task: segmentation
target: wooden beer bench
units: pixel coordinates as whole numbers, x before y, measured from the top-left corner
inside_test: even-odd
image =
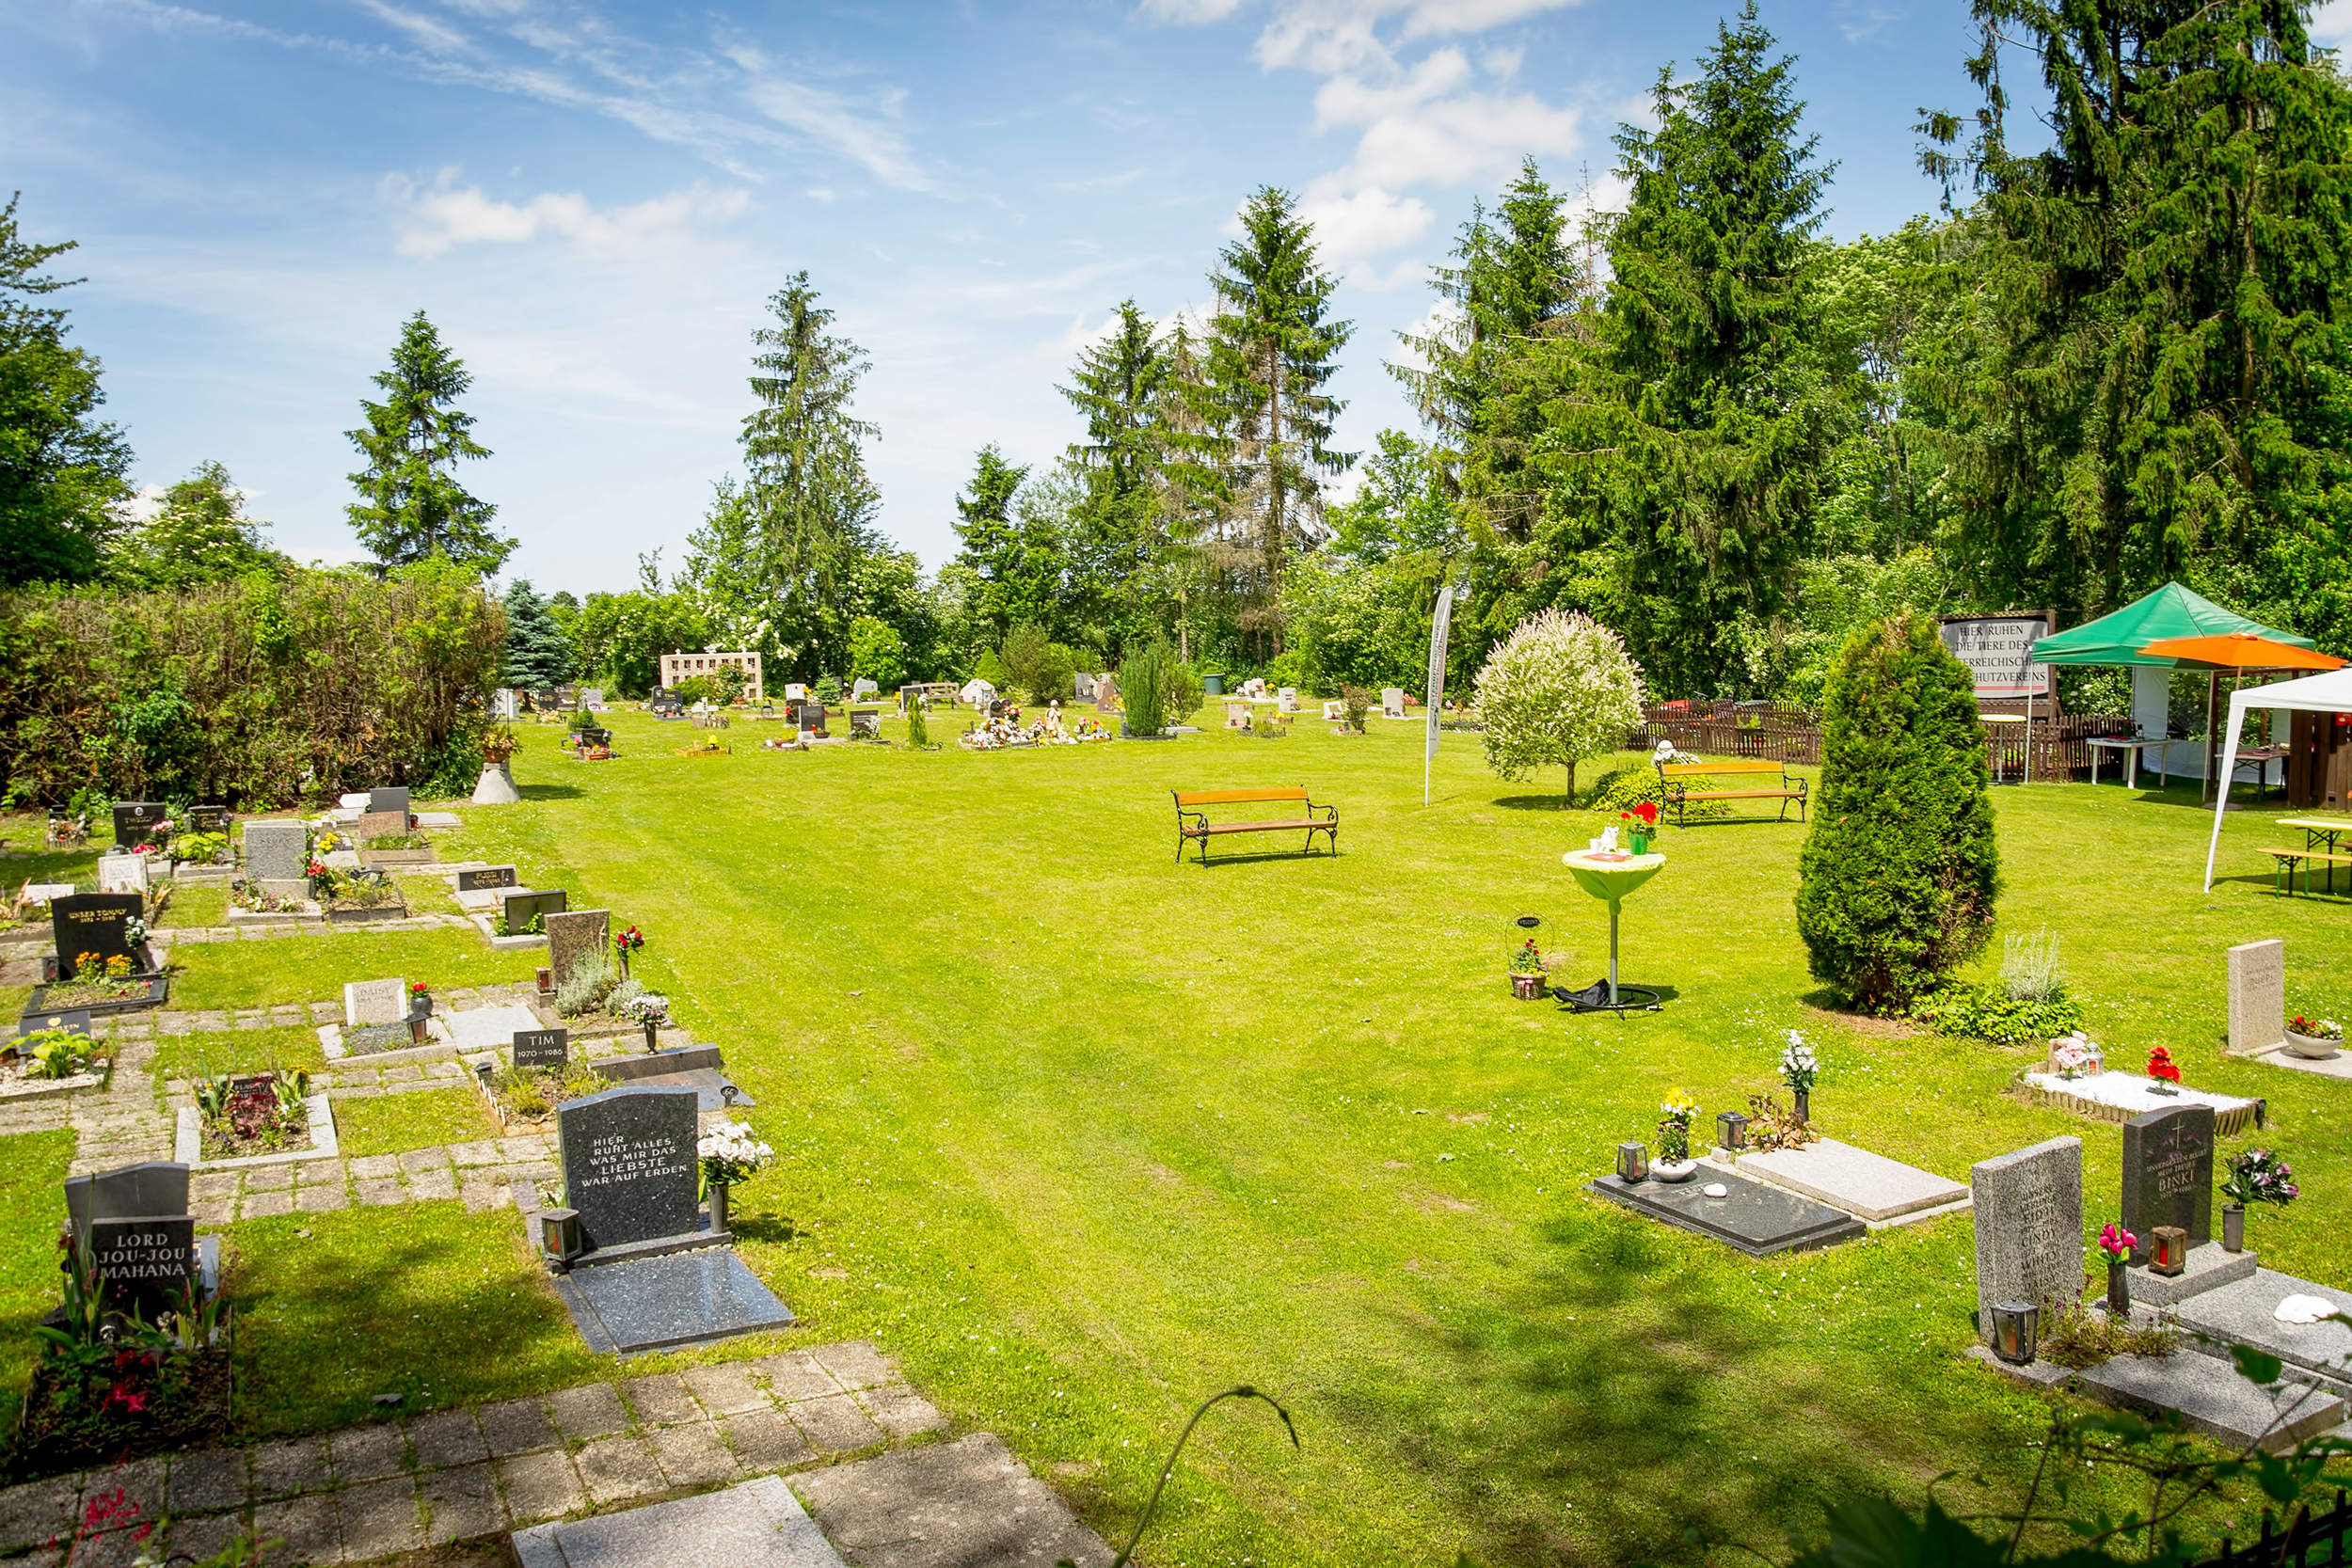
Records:
[[[1336,854],[1337,808],[1313,805],[1304,786],[1195,791],[1172,791],[1177,815],[1179,838],[1175,856],[1180,863],[1185,843],[1199,844],[1200,863],[1208,864],[1207,847],[1210,837],[1226,834],[1305,831],[1304,853],[1311,854],[1313,837],[1318,832],[1326,835],[1329,853]],[[1295,803],[1297,815],[1278,819],[1212,823],[1202,809],[1207,806],[1269,802]]]

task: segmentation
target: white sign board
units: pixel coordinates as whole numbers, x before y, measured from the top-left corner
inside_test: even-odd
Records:
[[[1972,672],[1977,698],[2045,697],[2051,689],[2049,665],[2028,661],[2027,653],[2034,641],[2052,635],[2051,624],[2043,614],[1947,618],[1939,628],[1946,647]]]

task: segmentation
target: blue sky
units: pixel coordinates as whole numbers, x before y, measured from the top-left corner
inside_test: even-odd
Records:
[[[219,459],[297,558],[348,559],[348,429],[406,313],[425,308],[477,378],[468,403],[494,456],[467,473],[521,545],[509,568],[552,590],[628,586],[644,549],[674,565],[716,479],[733,467],[749,345],[765,296],[803,267],[874,362],[859,407],[883,433],[870,455],[887,531],[934,565],[954,550],[952,497],[984,441],[1023,461],[1048,461],[1075,433],[1056,388],[1076,349],[1126,294],[1158,316],[1198,305],[1238,200],[1264,182],[1302,193],[1343,284],[1341,309],[1359,325],[1340,384],[1347,446],[1411,419],[1380,364],[1431,304],[1426,278],[1470,207],[1533,153],[1559,184],[1606,177],[1615,122],[1640,112],[1657,68],[1704,48],[1725,7],[1668,0],[1239,0],[672,7],[579,0],[0,0],[0,189],[20,187],[29,234],[80,240],[70,303],[150,485]],[[1962,0],[1778,0],[1763,16],[1796,55],[1810,125],[1837,168],[1829,224],[1837,236],[1886,230],[1933,203],[1909,128],[1920,104],[1967,108]]]

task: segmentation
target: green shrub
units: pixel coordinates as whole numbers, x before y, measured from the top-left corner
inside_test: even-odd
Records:
[[[719,700],[719,689],[708,676],[697,674],[681,681],[671,689],[684,703],[690,705],[703,702],[715,702]]]
[[[2005,985],[1948,985],[1913,1000],[1907,1015],[1941,1034],[2010,1045],[2044,1041],[2071,1033],[2081,1026],[2082,1013],[2079,1005],[2062,995],[2042,1000],[2012,997]]]
[[[1944,648],[1932,618],[1906,613],[1876,624],[1850,640],[1832,673],[1823,709],[1823,769],[1802,854],[1796,913],[1813,974],[1863,1011],[1899,1013],[1982,948],[1993,925],[1999,880],[1985,749],[1969,672]]]
[[[1137,736],[1155,736],[1163,732],[1167,722],[1164,692],[1163,648],[1154,643],[1130,653],[1120,667],[1119,683],[1128,733]]]
[[[1159,688],[1164,722],[1171,725],[1188,722],[1198,712],[1205,695],[1205,684],[1190,663],[1181,658],[1173,649],[1162,642],[1158,650],[1160,675]]]
[[[1001,647],[1000,657],[1009,681],[1025,692],[1029,703],[1041,706],[1052,700],[1073,701],[1077,665],[1075,655],[1069,647],[1051,641],[1043,627],[1034,623],[1024,623],[1010,628]]]
[[[922,703],[918,699],[909,707],[907,721],[907,739],[910,747],[921,748],[929,745],[927,721]]]

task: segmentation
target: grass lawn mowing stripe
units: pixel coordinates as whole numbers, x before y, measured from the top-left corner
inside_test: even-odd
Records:
[[[334,1106],[341,1152],[351,1158],[404,1152],[419,1148],[499,1137],[476,1090],[461,1086],[385,1094],[368,1098],[339,1098]]]

